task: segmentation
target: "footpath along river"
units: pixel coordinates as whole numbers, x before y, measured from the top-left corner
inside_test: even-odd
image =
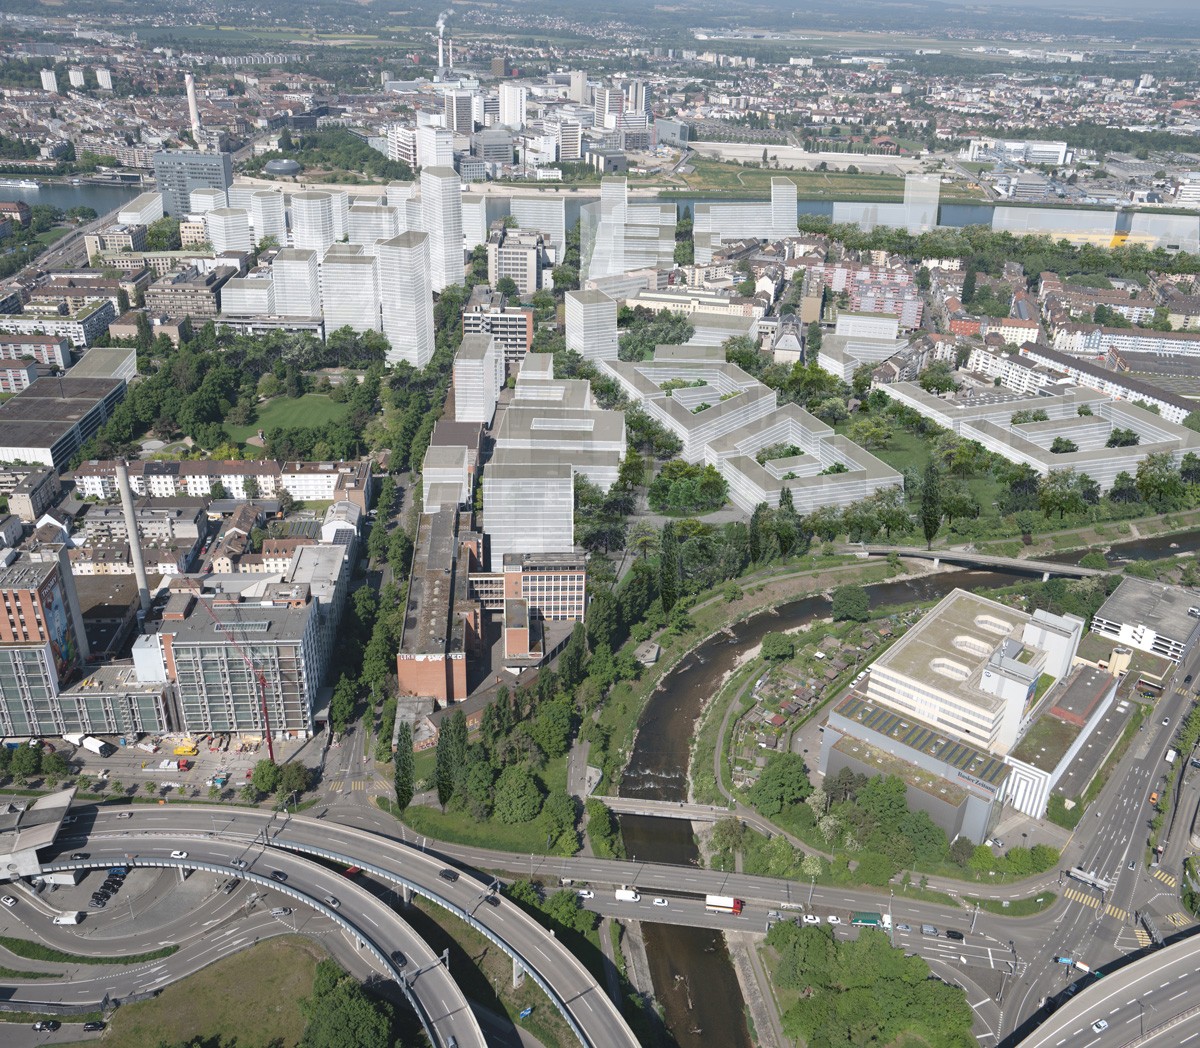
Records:
[[[763,611],[731,627],[732,636],[721,632],[702,642],[665,676],[640,717],[636,744],[618,790],[622,797],[684,801],[688,793],[687,770],[695,724],[705,703],[715,694],[740,653],[760,643],[765,633],[793,628],[831,613],[828,599],[816,594]],[[663,1007],[670,1044],[676,1048],[753,1048],[745,1020],[745,1003],[721,932],[659,924],[646,920],[642,926],[656,998]],[[621,831],[629,856],[637,860],[692,865],[700,860],[689,822],[642,816],[620,816]],[[1005,572],[955,571],[866,587],[873,608],[937,599],[956,587],[973,590],[1003,587],[1031,576]]]

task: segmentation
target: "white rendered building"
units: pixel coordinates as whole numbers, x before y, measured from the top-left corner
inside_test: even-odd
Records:
[[[499,123],[515,130],[522,130],[525,125],[526,104],[528,99],[528,88],[522,84],[504,82],[500,85],[499,94],[500,114]]]
[[[567,291],[565,299],[566,348],[578,353],[586,359],[618,360],[617,302],[601,291]]]
[[[421,209],[423,226],[430,239],[430,260],[433,291],[440,292],[450,285],[463,284],[465,276],[461,182],[458,173],[451,167],[435,166],[422,169],[421,175]]]
[[[284,248],[277,253],[272,264],[272,279],[276,310],[279,315],[301,317],[320,317],[321,305],[318,254],[314,250]]]
[[[281,192],[263,190],[252,193],[249,200],[250,219],[256,244],[260,244],[267,237],[273,237],[278,247],[287,246],[286,202]]]
[[[350,245],[335,245],[323,258],[320,268],[321,305],[328,334],[346,325],[357,332],[380,330],[380,308],[379,287],[376,257],[362,253],[352,254],[336,249]]]
[[[320,257],[336,240],[333,216],[333,202],[330,193],[305,191],[291,195],[290,199],[292,236],[292,245],[296,248],[316,251]]]
[[[192,190],[189,194],[189,205],[190,213],[196,215],[202,215],[219,208],[225,208],[229,206],[228,193],[222,189],[205,187]]]
[[[456,422],[475,422],[490,426],[494,416],[498,397],[504,381],[504,355],[494,337],[488,334],[473,334],[464,336],[453,366],[453,381]]]
[[[387,359],[389,364],[405,361],[417,368],[424,368],[432,358],[435,348],[433,313],[433,295],[429,259],[429,239],[427,234],[409,231],[380,243],[377,247],[377,264],[382,312],[382,330],[391,346]]]
[[[248,211],[234,208],[221,207],[204,213],[204,222],[207,237],[215,253],[219,254],[226,251],[251,251],[253,247],[250,225],[250,216]]]

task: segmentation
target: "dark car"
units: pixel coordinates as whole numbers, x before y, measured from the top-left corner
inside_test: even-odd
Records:
[[[456,882],[459,878],[459,874],[457,871],[447,868],[440,870],[438,876],[450,882]]]
[[[102,909],[106,907],[106,900],[101,898],[94,898],[90,901],[95,908]]]
[[[489,906],[496,907],[500,906],[501,902],[501,898],[497,895],[492,894],[492,895],[485,896],[484,900]]]
[[[401,951],[397,950],[392,952],[391,957],[392,961],[399,967],[404,967],[407,962],[405,955]]]
[[[965,937],[963,933],[954,929],[948,929],[945,934],[947,938],[956,941],[964,941]]]
[[[102,1021],[92,1021],[84,1024],[82,1027],[83,1032],[96,1032],[103,1031],[106,1027],[106,1023]]]
[[[1193,678],[1193,674],[1187,674],[1184,679],[1184,684],[1186,685],[1191,683]]]
[[[34,1031],[43,1032],[50,1032],[57,1031],[61,1026],[61,1022],[54,1020],[38,1020],[32,1027]]]
[[[271,877],[278,882],[283,883],[287,881],[287,874],[282,871],[275,870],[271,872]]]
[[[80,861],[85,860],[89,858],[89,854],[84,852],[78,852],[70,855],[70,859],[73,861]]]

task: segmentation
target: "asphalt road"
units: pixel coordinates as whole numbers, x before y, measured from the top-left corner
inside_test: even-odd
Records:
[[[65,854],[85,846],[94,851],[100,841],[111,840],[118,855],[120,840],[141,842],[159,834],[165,845],[156,847],[155,855],[169,854],[173,847],[189,851],[189,860],[230,860],[238,856],[221,849],[253,839],[266,829],[271,840],[270,857],[262,858],[260,849],[247,847],[245,857],[254,873],[277,861],[286,848],[341,854],[365,868],[378,867],[385,879],[405,879],[418,890],[476,923],[484,934],[518,954],[532,973],[545,981],[583,1031],[591,1044],[606,1046],[635,1045],[636,1040],[616,1008],[581,963],[520,908],[504,900],[496,907],[485,902],[488,882],[463,874],[452,882],[439,876],[446,865],[436,857],[340,824],[305,818],[275,818],[268,812],[176,806],[134,809],[132,817],[121,821],[113,809],[81,810],[74,838],[62,837]],[[345,895],[346,881],[332,873],[332,880],[315,885],[335,893],[339,881]]]
[[[235,859],[250,864],[243,874],[242,897],[251,895],[294,910],[290,917],[272,918],[268,909],[261,920],[280,923],[295,931],[298,902],[306,901],[331,918],[333,909],[354,926],[356,935],[393,959],[397,950],[405,957],[404,974],[442,1045],[453,1035],[461,1045],[486,1046],[480,1026],[456,983],[422,939],[383,901],[338,873],[302,857],[254,843],[229,836],[199,840],[193,835],[176,833],[164,827],[164,832],[108,829],[92,833],[72,846],[86,847],[91,857],[84,862],[105,867],[132,861],[140,867],[148,863],[204,863],[220,866],[227,875],[237,875]],[[198,959],[190,954],[185,962],[172,964],[180,954],[142,966],[117,969],[113,976],[62,987],[70,992],[55,999],[89,1001],[101,999],[106,991],[116,996],[166,985],[212,961],[201,952]],[[126,941],[121,952],[150,951],[163,944],[162,929],[153,927],[141,941]],[[18,999],[45,1000],[46,991],[54,989],[42,981],[18,992]],[[232,929],[240,938],[231,946],[246,946],[255,938],[242,927]],[[287,876],[284,885],[269,879],[275,870]],[[171,851],[186,851],[187,860],[171,860]],[[130,826],[138,820],[111,820],[111,826]],[[250,878],[255,875],[267,879],[266,884],[254,884]],[[323,903],[330,897],[339,900],[336,908]],[[391,978],[392,972],[379,964],[378,971]],[[306,899],[296,900],[292,893],[302,894]],[[50,913],[38,914],[49,922]]]

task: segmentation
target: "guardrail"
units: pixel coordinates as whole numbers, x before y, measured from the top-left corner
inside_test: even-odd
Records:
[[[388,869],[365,862],[360,858],[277,837],[269,838],[269,844],[290,851],[296,851],[332,860],[347,866],[355,865],[365,872],[399,884],[454,914],[518,962],[561,1013],[580,1043],[590,1048],[599,1048],[588,1037],[565,1000],[560,997],[553,987],[524,957],[517,949],[478,920],[469,912],[419,883]]]
[[[129,867],[154,867],[187,869],[214,873],[226,876],[235,876],[250,883],[256,883],[290,897],[315,909],[352,934],[393,977],[415,1011],[432,1044],[442,1043],[436,1034],[426,1010],[390,957],[375,945],[369,937],[336,911],[308,895],[272,878],[215,863],[196,862],[191,860],[145,859],[137,857],[122,861],[110,860],[102,862],[88,861],[76,861],[43,865],[43,871],[110,868],[117,864]]]

